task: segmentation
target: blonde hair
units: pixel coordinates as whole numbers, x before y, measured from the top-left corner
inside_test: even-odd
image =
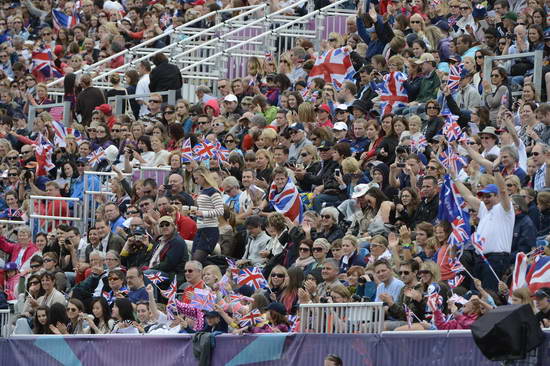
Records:
[[[298,107],[298,117],[300,122],[303,123],[311,123],[315,122],[315,108],[313,104],[309,102],[302,102]]]
[[[274,129],[270,128],[267,128],[263,129],[261,134],[260,137],[266,139],[266,138],[270,140],[272,143],[277,137],[277,133]]]
[[[220,281],[222,277],[222,275],[220,269],[217,265],[206,265],[208,266],[204,267],[202,273],[204,277],[205,270],[206,271],[212,271],[216,279],[216,281]]]
[[[258,149],[260,150],[256,151],[256,156],[258,156],[258,154],[262,154],[268,161],[267,167],[269,168],[273,168],[273,158],[272,153],[265,149]]]
[[[248,59],[248,63],[247,66],[251,66],[253,70],[253,73],[250,74],[255,76],[258,75],[263,75],[263,71],[262,64],[258,58],[258,57],[253,56]]]
[[[205,167],[203,166],[199,166],[193,171],[201,175],[204,179],[209,185],[217,190],[219,190],[217,182],[210,171]]]
[[[433,261],[429,260],[424,262],[420,265],[420,271],[427,271],[431,273],[432,275],[432,282],[437,282],[441,280],[441,275],[439,265]]]
[[[392,63],[396,65],[398,69],[402,71],[405,63],[405,59],[401,56],[399,55],[395,55],[391,57],[390,57],[387,64]]]
[[[302,151],[304,151],[311,155],[313,157],[313,161],[319,161],[320,159],[319,157],[317,148],[312,144],[307,144],[309,145],[305,145],[302,149]]]
[[[342,162],[342,169],[345,174],[356,173],[361,172],[360,164],[355,158],[351,157],[346,157]]]
[[[336,39],[337,45],[337,47],[342,47],[344,44],[344,40],[341,34],[336,32],[330,32],[328,38],[329,39]]]

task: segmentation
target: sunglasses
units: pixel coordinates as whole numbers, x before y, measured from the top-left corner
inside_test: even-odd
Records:
[[[118,129],[112,129],[112,132],[114,133],[118,133],[122,130]]]
[[[428,110],[438,110],[438,108],[434,106],[430,106],[425,108]]]
[[[471,8],[468,7],[460,7],[460,10],[467,10]]]
[[[271,277],[281,278],[285,278],[286,277],[285,274],[279,273],[271,273]]]
[[[419,24],[422,22],[418,21],[412,21],[409,23],[414,24]]]
[[[110,277],[109,276],[108,281],[116,281],[120,279],[117,277]]]
[[[185,273],[191,273],[195,271],[192,269],[185,269]]]
[[[317,247],[313,247],[312,250],[314,252],[322,252],[323,250],[323,248]]]
[[[437,167],[431,166],[427,166],[427,169],[430,170],[437,170]]]
[[[216,88],[219,90],[227,87],[227,85],[220,85]]]
[[[157,100],[150,100],[149,103],[161,103],[161,101]]]
[[[475,145],[478,143],[474,142],[469,142],[466,144],[471,145]]]
[[[298,249],[300,250],[298,251],[303,252],[308,252],[311,250],[308,248],[302,247]]]
[[[127,211],[127,214],[133,215],[134,214],[139,214],[139,211]]]
[[[506,186],[509,187],[514,187],[515,185],[511,183],[507,183]]]
[[[321,217],[326,219],[330,219],[333,217],[330,215],[321,215]]]
[[[402,275],[408,275],[412,272],[408,271],[400,271],[399,274]]]
[[[234,143],[235,141],[236,140],[229,139],[224,141],[226,142],[224,143]]]
[[[78,309],[76,308],[67,308],[67,311],[70,312],[78,312]]]
[[[534,156],[538,156],[542,154],[541,153],[537,152],[532,152],[533,157]]]
[[[19,158],[16,156],[10,156],[6,158],[9,160],[15,160]],[[16,175],[18,174],[14,174],[12,175]],[[11,175],[10,173],[9,175]]]
[[[300,155],[301,157],[305,157],[309,155],[306,153],[301,153]]]
[[[493,74],[491,75],[492,79],[494,77],[500,77],[500,75],[498,74]]]
[[[43,36],[47,36],[51,35],[51,33],[43,33]]]
[[[54,262],[54,260],[49,258],[46,258],[42,261],[47,262]]]
[[[209,123],[210,122],[197,122],[198,125],[205,125]]]
[[[159,223],[159,227],[169,227],[170,225],[170,223],[164,222],[160,224]]]

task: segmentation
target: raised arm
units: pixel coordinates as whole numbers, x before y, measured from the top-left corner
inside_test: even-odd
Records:
[[[512,207],[510,197],[507,192],[504,178],[501,173],[497,166],[494,170],[493,168],[493,174],[495,177],[496,182],[495,182],[498,187],[499,191],[500,202],[505,211],[509,211]]]
[[[456,172],[451,170],[450,174],[452,179],[460,193],[468,204],[475,210],[479,210],[479,209],[481,202],[478,198],[473,195],[472,193],[463,183],[456,179]]]
[[[480,153],[473,149],[467,144],[464,142],[460,145],[463,147],[467,150],[470,157],[480,164],[482,166],[489,172],[493,169],[493,163],[490,161],[484,158]]]

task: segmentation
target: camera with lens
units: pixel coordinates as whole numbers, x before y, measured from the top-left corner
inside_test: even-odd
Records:
[[[328,298],[326,297],[320,297],[319,299],[320,303],[328,303]]]
[[[361,284],[366,284],[367,280],[363,277],[359,277],[358,279],[358,283]]]
[[[513,40],[515,39],[515,35],[512,33],[507,33],[506,36],[507,39]]]
[[[399,154],[410,154],[410,146],[400,145],[396,147],[396,153]]]
[[[353,294],[351,298],[352,300],[352,302],[362,302],[362,297],[356,294]]]

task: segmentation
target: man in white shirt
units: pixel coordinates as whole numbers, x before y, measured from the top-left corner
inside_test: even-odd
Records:
[[[148,60],[143,60],[138,66],[138,72],[140,75],[140,79],[138,82],[136,89],[136,94],[149,94],[150,92],[149,86],[150,80],[149,75],[151,71],[151,66]],[[143,116],[149,113],[147,106],[148,98],[146,97],[139,97],[135,99],[140,105],[139,117]]]
[[[478,212],[479,222],[476,233],[485,240],[483,253],[496,274],[500,279],[510,264],[511,258],[511,250],[513,235],[513,230],[515,219],[515,215],[510,198],[507,192],[504,179],[498,166],[493,166],[493,175],[495,176],[496,184],[489,184],[478,192],[478,197],[474,196],[469,189],[464,186],[460,181],[456,180],[456,172],[451,172],[454,181],[461,194],[469,205]],[[498,291],[498,281],[487,264],[486,264],[478,253],[476,256],[476,267],[477,277],[481,279],[484,288]]]
[[[549,160],[550,152],[550,148],[546,145],[541,143],[537,143],[532,149],[531,153],[533,161],[536,165],[537,169],[535,173],[533,187],[536,191],[540,191],[546,187],[550,187],[550,173],[547,168],[547,161]]]

